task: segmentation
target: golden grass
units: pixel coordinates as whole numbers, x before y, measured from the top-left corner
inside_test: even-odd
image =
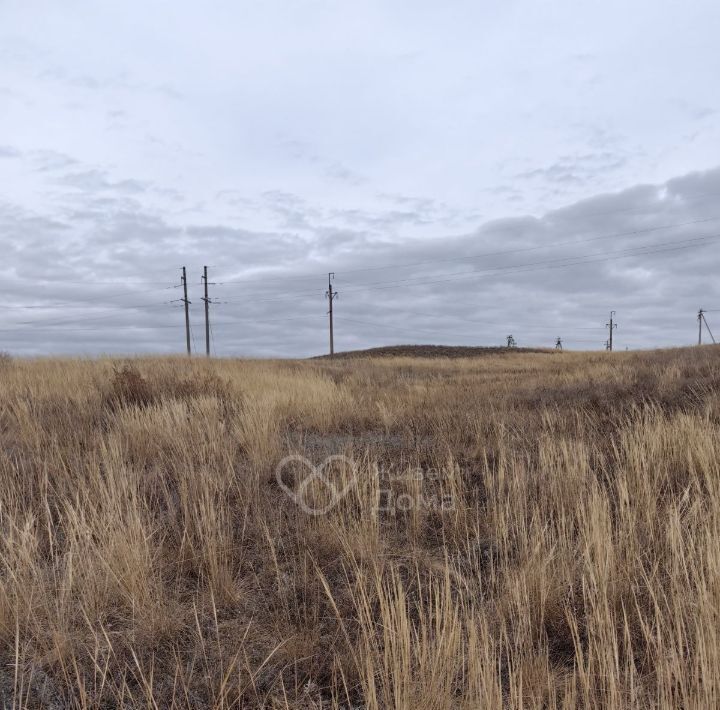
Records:
[[[0,705],[7,707],[409,708],[415,710],[497,708],[715,708],[720,698],[720,351],[708,347],[648,354],[517,354],[470,360],[207,361],[182,359],[13,361],[0,366]],[[289,467],[277,481],[276,465],[291,453],[319,462],[339,453],[354,460],[356,473],[337,460],[325,471],[347,494],[324,515],[305,514],[285,491],[300,492],[302,466]],[[305,499],[320,506],[334,500],[317,481],[304,488]]]

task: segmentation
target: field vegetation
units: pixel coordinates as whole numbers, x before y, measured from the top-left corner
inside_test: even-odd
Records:
[[[351,358],[300,362],[180,359],[0,361],[0,706],[62,708],[325,708],[441,710],[492,708],[720,708],[720,350],[710,347],[648,353],[498,353],[484,358]],[[330,488],[297,458],[277,468],[291,454],[319,464],[334,456],[321,471],[335,488]]]

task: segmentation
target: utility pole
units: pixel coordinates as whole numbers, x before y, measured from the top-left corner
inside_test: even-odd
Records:
[[[506,336],[507,342],[507,348],[513,348],[516,346],[516,342],[512,334]]]
[[[332,279],[334,279],[334,272],[330,272],[328,275],[328,290],[325,294],[329,301],[329,309],[328,313],[329,317],[329,334],[330,354],[331,358],[334,354],[334,341],[333,318],[333,301],[338,297],[338,293],[333,291],[332,283]]]
[[[555,349],[560,351],[564,350],[563,349],[562,341],[560,336],[558,336],[556,340]]]
[[[191,339],[190,332],[189,309],[190,302],[188,299],[187,282],[186,267],[182,266],[182,275],[181,279],[183,288],[184,297],[181,299],[184,304],[186,333],[186,344],[188,356],[191,356]]]
[[[613,322],[613,319],[616,312],[614,310],[610,312],[610,321],[606,325],[607,328],[609,328],[609,339],[607,342],[607,350],[613,352],[613,330],[618,327],[616,323]]]
[[[702,345],[702,327],[704,315],[702,307],[698,312],[697,318],[698,322],[698,345]]]
[[[208,267],[204,265],[202,280],[204,284],[204,297],[201,299],[204,301],[205,321],[206,357],[210,357],[210,333],[209,310],[209,305],[210,301],[208,295],[208,275],[207,273]]]
[[[712,332],[707,322],[705,315],[705,311],[701,308],[698,313],[699,330],[698,335],[698,345],[702,345],[702,328],[703,322],[707,330],[713,343],[716,344],[716,341]]]

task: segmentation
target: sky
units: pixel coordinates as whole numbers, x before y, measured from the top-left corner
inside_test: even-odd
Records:
[[[511,333],[519,346],[554,346],[558,336],[566,349],[604,349],[610,311],[616,311],[615,347],[622,350],[696,343],[699,307],[720,338],[720,93],[719,3],[711,0],[504,2],[401,0],[250,0],[165,1],[0,0],[0,299],[0,350],[16,355],[182,353],[186,347],[180,269],[187,267],[193,351],[205,352],[202,266],[208,265],[212,352],[218,356],[307,357],[328,350],[327,273],[333,272],[336,350],[404,343],[500,345]]]

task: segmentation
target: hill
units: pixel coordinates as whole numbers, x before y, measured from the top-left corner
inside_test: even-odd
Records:
[[[558,351],[550,349],[526,348],[495,346],[457,346],[435,345],[392,345],[360,350],[335,353],[334,358],[387,358],[400,357],[423,358],[473,358],[500,355],[508,355],[524,353],[534,353],[553,354]],[[331,356],[327,355],[316,356],[316,359],[328,358]]]

